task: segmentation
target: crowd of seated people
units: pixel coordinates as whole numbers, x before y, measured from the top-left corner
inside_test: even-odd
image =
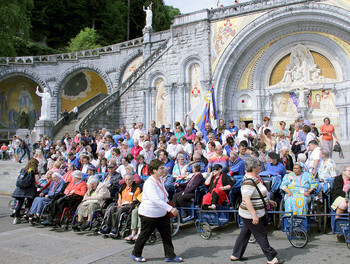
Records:
[[[38,162],[35,184],[36,188],[35,195],[30,198],[33,202],[28,214],[31,220],[38,221],[44,206],[49,204],[49,217],[41,224],[54,225],[58,223],[64,207],[78,208],[78,224],[77,229],[84,230],[90,225],[92,212],[101,208],[103,201],[110,197],[115,199],[115,207],[109,208],[111,217],[106,220],[108,228],[99,230],[101,234],[117,237],[118,215],[131,207],[137,206],[144,182],[149,178],[150,174],[148,167],[151,160],[158,159],[164,163],[164,183],[176,206],[183,207],[193,198],[195,189],[201,185],[207,185],[207,193],[203,198],[202,205],[204,209],[214,209],[229,199],[228,193],[235,183],[235,177],[242,177],[245,173],[244,161],[252,156],[258,157],[261,166],[259,170],[279,175],[282,182],[281,188],[285,193],[285,208],[291,212],[301,214],[307,211],[307,203],[310,199],[310,193],[317,188],[317,180],[322,181],[337,175],[335,164],[331,157],[329,146],[330,137],[328,137],[326,146],[320,147],[323,141],[312,134],[316,126],[310,128],[311,123],[299,117],[288,131],[285,127],[285,123],[281,122],[277,130],[269,123],[270,119],[265,117],[263,126],[256,129],[250,123],[247,129],[244,122],[240,124],[240,130],[230,119],[228,127],[221,118],[218,127],[214,130],[208,122],[202,131],[197,131],[193,122],[187,127],[182,127],[179,122],[175,122],[173,132],[169,123],[158,128],[153,124],[146,133],[142,123],[136,124],[128,131],[125,126],[116,130],[114,135],[103,128],[90,134],[86,129],[82,134],[78,132],[71,137],[68,133],[54,144],[49,137],[42,137],[40,141],[29,146],[34,159]],[[344,197],[349,184],[346,169],[341,176],[336,177],[335,186],[338,190],[333,192],[333,206],[337,212],[344,212],[348,202],[337,197]],[[138,233],[138,220],[134,219],[132,240]],[[321,137],[330,125],[327,119],[321,131]],[[18,139],[14,138],[9,147],[19,145]],[[184,217],[189,214],[183,209]],[[17,216],[15,224],[20,223]],[[21,153],[14,149],[12,153]],[[332,134],[337,139],[333,130]]]

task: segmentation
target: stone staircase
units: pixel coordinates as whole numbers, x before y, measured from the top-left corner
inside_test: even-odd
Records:
[[[27,162],[26,155],[25,157],[22,162],[23,163],[18,163],[13,160],[0,160],[0,194],[3,195],[11,195],[13,192],[16,186],[16,181],[18,176],[21,169],[24,168]]]
[[[76,125],[77,130],[81,131],[88,127],[90,123],[91,123],[96,119],[98,115],[105,111],[113,104],[119,100],[148,70],[150,68],[171,48],[173,44],[170,36],[169,38],[162,43],[155,51],[151,53],[137,69],[118,87],[117,86],[116,92],[113,93],[100,102],[88,112],[85,115],[82,119],[78,121],[77,126]]]
[[[92,106],[88,108],[84,111],[80,113],[79,113],[77,122],[72,119],[74,118],[71,118],[68,124],[62,127],[56,135],[54,135],[53,140],[53,142],[57,142],[55,141],[61,139],[65,136],[65,133],[69,133],[70,136],[74,138],[75,132],[77,129],[76,127],[78,122],[90,111],[96,106],[94,105]]]

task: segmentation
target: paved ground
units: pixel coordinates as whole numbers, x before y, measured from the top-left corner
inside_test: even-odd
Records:
[[[99,263],[103,264],[112,263],[133,263],[129,258],[133,245],[120,240],[105,239],[90,232],[77,233],[39,226],[32,226],[26,222],[18,225],[12,225],[12,218],[9,217],[10,213],[7,207],[10,197],[0,195],[0,263],[83,263]],[[179,233],[173,241],[177,254],[185,258],[186,263],[230,263],[229,258],[235,239],[239,232],[237,226],[232,223],[220,228],[214,228],[212,238],[204,240],[197,234],[193,223],[181,226]],[[349,263],[350,253],[344,242],[338,241],[337,236],[332,234],[318,234],[314,227],[310,232],[310,241],[306,247],[302,249],[293,248],[288,241],[285,234],[281,231],[272,230],[272,227],[268,227],[270,244],[278,251],[280,257],[286,259],[288,263],[334,263],[341,264]],[[163,250],[159,238],[155,244],[145,246],[144,256],[151,263],[164,263]],[[266,259],[257,244],[249,244],[245,255],[250,259],[245,263],[266,263]]]

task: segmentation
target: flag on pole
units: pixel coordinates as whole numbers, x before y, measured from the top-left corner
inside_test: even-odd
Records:
[[[205,124],[209,122],[214,130],[217,126],[216,122],[217,116],[215,100],[214,88],[212,87],[210,91],[205,94],[198,104],[194,106],[194,107],[188,114],[192,121],[194,121],[198,128],[201,131],[205,129]]]
[[[217,3],[217,7],[221,6],[220,5],[220,0],[218,0]]]

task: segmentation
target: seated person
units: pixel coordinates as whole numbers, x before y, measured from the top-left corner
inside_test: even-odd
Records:
[[[230,163],[229,161],[230,170],[229,175],[232,176],[239,175],[243,176],[245,173],[245,167],[244,160],[242,160],[239,156],[237,152],[233,151],[231,151],[230,154]]]
[[[245,161],[246,159],[251,157],[250,151],[251,152],[248,148],[247,141],[244,140],[239,143],[238,149],[238,153],[240,158]]]
[[[308,204],[311,200],[311,193],[316,189],[318,184],[310,173],[303,171],[304,167],[302,163],[297,162],[294,166],[293,171],[285,176],[282,181],[280,188],[282,190],[286,193],[284,207],[285,205],[285,211],[294,215],[302,215],[308,213]]]
[[[228,193],[234,184],[234,181],[226,174],[222,174],[222,167],[220,164],[216,164],[213,166],[213,170],[210,175],[205,182],[205,185],[208,186],[208,192],[203,198],[202,206],[204,210],[211,209],[215,210],[217,205],[221,205],[225,201],[229,201],[228,197]]]
[[[192,177],[188,182],[180,184],[179,183],[175,183],[175,187],[179,187],[180,186],[184,188],[184,190],[175,194],[174,195],[172,200],[174,204],[175,207],[185,207],[187,202],[191,200],[191,199],[195,197],[195,192],[196,188],[204,183],[204,179],[203,176],[200,171],[201,167],[200,163],[195,163],[193,166],[194,175]],[[188,214],[187,210],[184,210],[183,218],[187,218]]]
[[[140,217],[138,213],[138,205],[132,210],[131,215],[131,234],[123,239],[127,240],[125,241],[135,241],[137,240],[141,230],[141,221]],[[138,202],[141,203],[142,193],[140,193],[137,198]]]
[[[52,181],[52,177],[53,171],[49,171],[44,175],[42,175],[40,179],[37,181],[35,185],[37,193],[39,193],[48,188],[50,185]]]
[[[121,174],[116,171],[115,166],[116,165],[110,164],[107,165],[108,170],[106,174],[104,176],[102,180],[102,181],[106,186],[109,190],[111,194],[111,196],[115,195],[119,188],[119,182],[122,178]]]
[[[136,158],[136,159],[138,162],[136,166],[136,172],[140,177],[142,180],[146,180],[148,178],[149,174],[148,165],[145,161],[145,157],[143,155],[139,154]]]
[[[72,207],[74,210],[78,206],[81,201],[87,190],[87,185],[82,179],[82,172],[78,170],[74,171],[72,181],[69,183],[64,192],[65,196],[62,197],[57,200],[53,201],[48,219],[42,222],[43,225],[51,225],[55,224],[59,222],[59,218],[62,214],[64,207]]]
[[[118,231],[120,217],[123,212],[127,212],[133,207],[133,203],[137,202],[137,196],[141,193],[141,189],[135,184],[133,180],[133,176],[127,173],[124,178],[125,178],[125,184],[120,187],[118,194],[118,199],[117,203],[112,204],[106,212],[104,222],[107,224],[101,229],[97,232],[101,235],[106,236],[109,234],[109,237],[113,238],[117,238],[119,230]]]
[[[76,229],[84,230],[88,228],[90,224],[93,212],[101,208],[102,204],[104,200],[110,197],[110,193],[105,184],[99,182],[97,178],[93,176],[90,176],[87,182],[87,190],[82,201],[79,205],[77,209],[78,209],[78,216]],[[87,218],[85,223],[82,222],[83,218]]]
[[[266,172],[276,173],[280,175],[281,178],[283,178],[286,173],[286,169],[283,165],[283,164],[278,161],[279,159],[279,155],[274,152],[270,152],[269,151],[268,156],[269,163],[266,164],[265,169]]]
[[[133,180],[136,185],[140,185],[142,182],[142,181],[140,177],[136,172],[135,174],[134,167],[131,165],[130,165],[126,167],[126,174],[131,174],[133,176]],[[125,178],[123,179],[121,179],[118,184],[120,185],[118,186],[123,186],[121,185],[125,184]]]
[[[288,173],[292,172],[294,166],[293,159],[289,153],[289,151],[290,151],[288,146],[283,146],[281,149],[280,155],[279,158],[279,162],[281,162],[286,169],[286,173]]]
[[[187,165],[185,161],[185,158],[183,154],[179,153],[178,155],[177,153],[177,158],[175,166],[173,167],[172,174],[173,179],[177,181],[178,180],[183,180],[187,177],[188,173],[186,171]]]
[[[263,142],[259,142],[257,145],[258,152],[259,154],[259,159],[258,157],[260,164],[262,172],[264,169],[265,171],[265,167],[268,162],[268,156],[266,150],[266,144]]]
[[[205,163],[203,162],[202,161],[201,156],[196,150],[193,156],[193,161],[189,162],[185,167],[186,171],[189,173],[193,173],[193,168],[192,170],[193,165],[197,163],[200,164],[201,167],[200,172],[203,173],[207,171],[207,167]]]
[[[43,209],[45,205],[49,204],[56,195],[60,194],[64,186],[64,181],[62,177],[59,173],[55,172],[52,175],[52,181],[49,187],[49,188],[44,189],[39,195],[39,196],[35,198],[32,205],[30,209],[30,215],[31,219],[29,220],[33,221],[38,220]]]
[[[62,176],[65,182],[68,183],[72,181],[72,175],[76,169],[75,165],[72,163],[70,164],[68,164],[68,169],[66,173]]]
[[[342,174],[338,176],[335,177],[332,190],[331,191],[331,208],[336,211],[336,214],[342,214],[346,212],[348,205],[348,201],[345,199],[346,193],[349,189],[350,183],[350,167],[348,164],[343,170]],[[336,217],[342,217],[337,215]]]

